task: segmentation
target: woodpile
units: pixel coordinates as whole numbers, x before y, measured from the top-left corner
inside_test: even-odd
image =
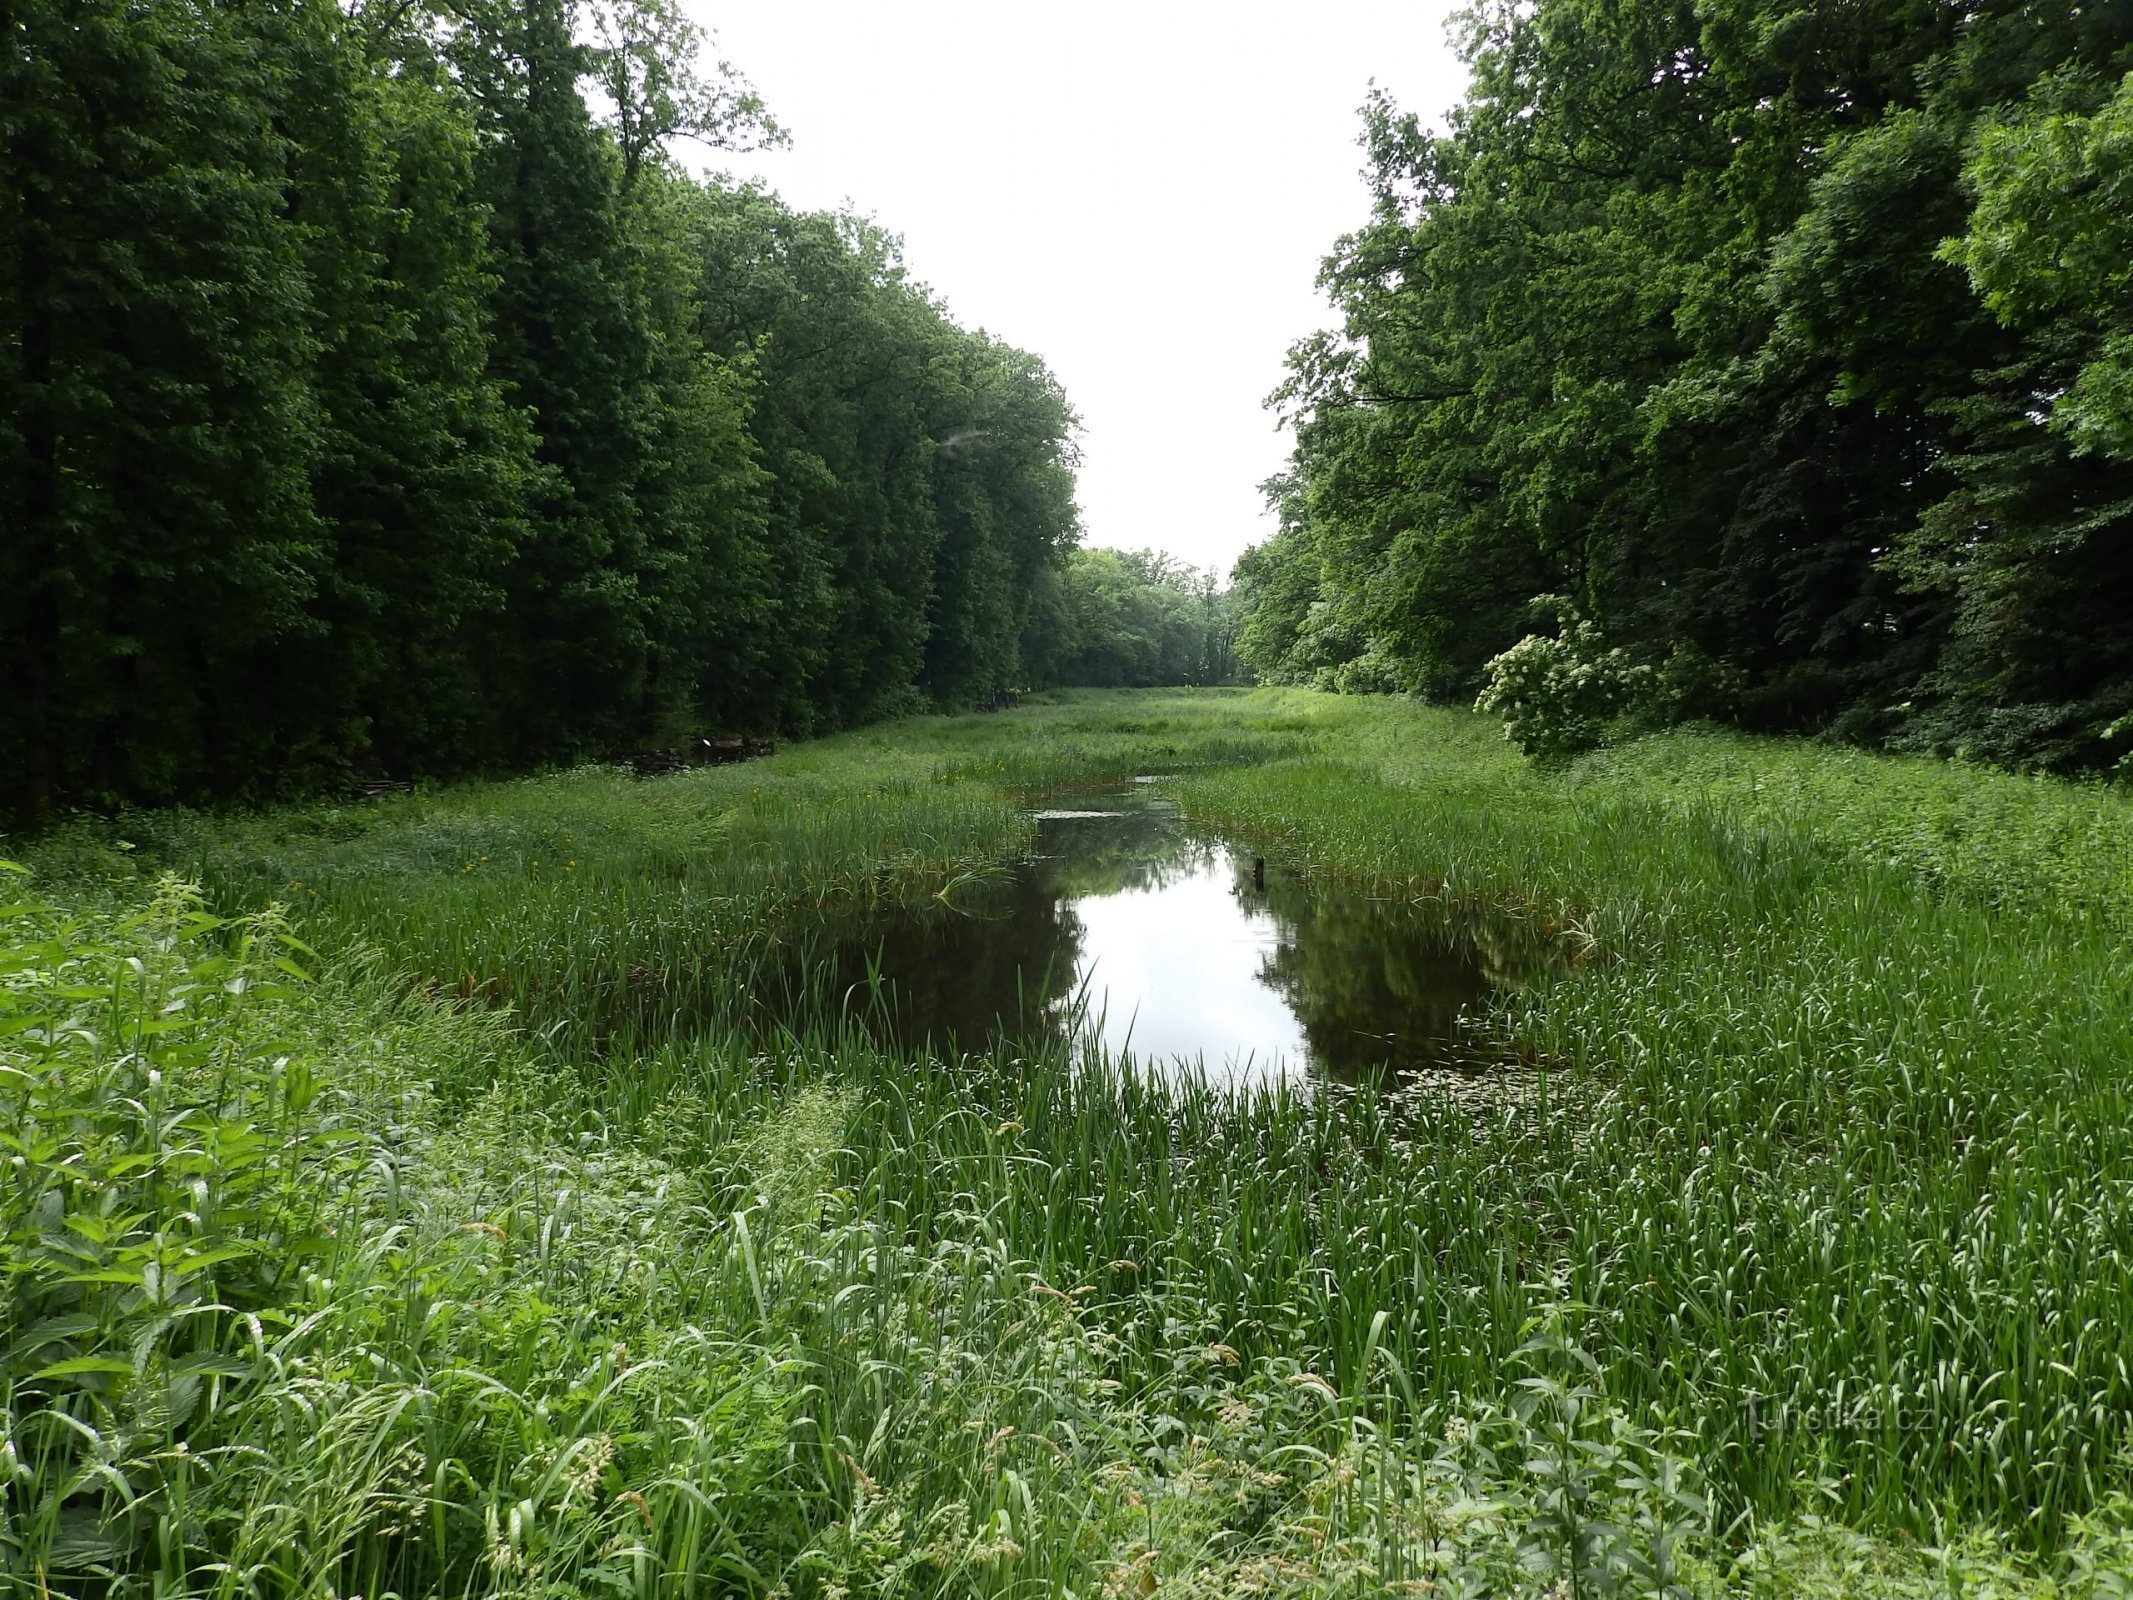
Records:
[[[609,751],[601,759],[610,764],[628,766],[637,778],[650,778],[678,773],[693,767],[726,764],[769,756],[774,752],[774,743],[768,739],[698,737],[675,746],[625,751]]]

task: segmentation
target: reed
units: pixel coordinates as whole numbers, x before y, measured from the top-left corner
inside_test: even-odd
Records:
[[[34,841],[0,996],[11,1310],[0,1334],[9,1433],[0,1568],[24,1595],[1320,1593],[2109,1594],[2133,1572],[2124,1328],[2133,1324],[2133,976],[2123,958],[2133,807],[2124,793],[1721,735],[1669,734],[1556,771],[1528,768],[1477,718],[1391,702],[1261,693],[1061,695],[1003,716],[917,720],[801,746],[767,761],[641,783],[601,770],[249,817],[135,816]],[[1513,906],[1577,957],[1501,1007],[1494,1026],[1531,1068],[1498,1095],[1230,1092],[1039,1039],[942,1062],[884,1047],[864,993],[819,992],[801,1021],[766,1025],[757,991],[823,908],[935,891],[1022,848],[1021,796],[1128,773],[1163,773],[1190,813],[1328,873],[1405,893]]]

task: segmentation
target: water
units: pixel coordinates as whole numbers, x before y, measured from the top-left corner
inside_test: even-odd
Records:
[[[946,898],[821,924],[796,944],[794,967],[830,981],[832,995],[908,1047],[984,1049],[996,1040],[1085,1034],[1149,1067],[1190,1069],[1232,1080],[1323,1075],[1359,1083],[1421,1070],[1484,1070],[1493,1058],[1472,1027],[1492,994],[1529,976],[1545,958],[1545,941],[1530,924],[1505,913],[1389,900],[1313,881],[1238,844],[1191,829],[1174,806],[1146,789],[1132,786],[1052,799],[1035,812],[1035,851],[999,877],[952,888]]]

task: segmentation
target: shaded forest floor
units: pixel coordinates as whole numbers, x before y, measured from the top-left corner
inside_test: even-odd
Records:
[[[2133,1073],[2133,794],[1795,744],[1687,732],[1536,770],[1478,717],[1388,700],[1212,691],[1056,694],[1000,716],[915,719],[645,783],[606,768],[240,817],[146,812],[28,840],[0,951],[0,1225],[7,1232],[0,1592],[29,1595],[900,1594],[2119,1594],[2132,1579]],[[1111,1070],[1054,1041],[932,1063],[880,1046],[840,994],[805,1026],[765,1029],[751,987],[816,908],[946,892],[1024,847],[1030,792],[1154,772],[1193,817],[1380,892],[1516,906],[1573,958],[1481,1024],[1539,1070],[1485,1118],[1458,1094],[1228,1093]]]

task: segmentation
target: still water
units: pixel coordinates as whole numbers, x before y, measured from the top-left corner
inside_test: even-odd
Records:
[[[1244,846],[1189,828],[1175,806],[1139,784],[1051,799],[1035,812],[1036,848],[1003,875],[953,888],[945,899],[888,908],[813,929],[794,953],[839,1002],[907,1046],[981,1050],[997,1040],[1081,1035],[1145,1066],[1235,1080],[1324,1075],[1347,1081],[1376,1080],[1419,1069],[1481,1069],[1490,1061],[1472,1026],[1493,993],[1527,978],[1544,960],[1544,940],[1530,924],[1505,913],[1390,900],[1306,878]]]

